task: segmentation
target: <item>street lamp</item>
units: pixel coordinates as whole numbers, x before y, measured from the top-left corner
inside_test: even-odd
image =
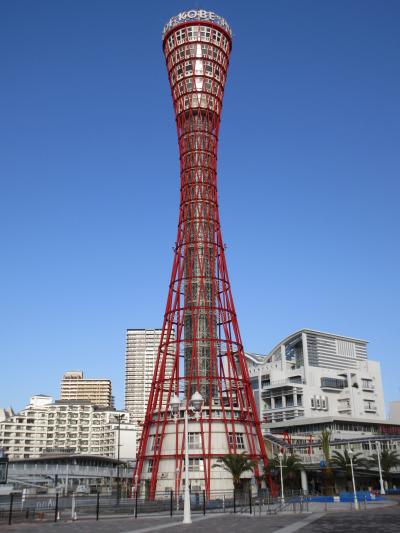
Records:
[[[359,511],[359,506],[356,489],[354,474],[353,461],[353,457],[354,453],[351,447],[348,451],[348,453],[350,461],[351,470],[353,487],[354,499],[354,504],[355,510]]]
[[[284,503],[284,494],[283,475],[283,458],[284,456],[282,452],[279,452],[278,456],[279,462],[280,471],[281,489],[281,502]]]
[[[385,494],[384,482],[383,481],[381,463],[381,449],[380,442],[376,440],[377,456],[378,462],[378,466],[380,482],[380,494],[383,495]]]
[[[120,430],[121,422],[124,417],[124,413],[119,413],[121,414],[115,414],[114,417],[118,424],[118,430],[117,451],[117,500],[117,504],[119,504],[120,496]]]
[[[189,409],[194,413],[197,419],[199,418],[199,414],[203,403],[203,398],[197,390],[192,396],[189,403],[185,401],[182,403],[176,394],[170,399],[170,408],[177,424],[178,421],[180,408],[184,410],[184,424],[185,446],[185,478],[184,501],[184,509],[183,524],[192,524],[191,515],[189,481],[189,468],[188,435],[188,413]]]

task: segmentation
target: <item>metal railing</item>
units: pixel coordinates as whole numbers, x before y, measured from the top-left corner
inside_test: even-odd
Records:
[[[167,517],[183,516],[183,493],[176,495],[172,492],[156,494],[155,500],[150,500],[135,494],[130,497],[106,496],[99,493],[87,496],[62,496],[57,493],[53,495],[47,495],[24,496],[20,494],[12,494],[6,497],[0,495],[0,525],[25,522],[51,522],[89,519],[96,520],[117,516],[121,516],[137,518],[144,515],[156,514]],[[206,514],[214,512],[246,514],[262,516],[288,512],[300,512],[337,510],[338,505],[352,507],[354,502],[347,500],[343,503],[325,500],[317,502],[312,501],[312,495],[305,495],[300,491],[286,491],[283,499],[266,494],[253,495],[251,490],[237,491],[216,491],[211,493],[210,498],[206,498],[205,491],[192,492],[190,497],[192,514]],[[365,509],[368,503],[360,498],[359,502]]]

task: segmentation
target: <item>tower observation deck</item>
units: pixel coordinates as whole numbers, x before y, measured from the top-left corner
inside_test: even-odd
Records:
[[[174,259],[157,361],[138,456],[134,483],[152,499],[158,491],[173,490],[178,494],[181,488],[185,447],[183,412],[194,393],[200,393],[203,401],[201,409],[196,418],[189,420],[189,465],[192,486],[205,491],[208,497],[213,490],[233,488],[231,476],[220,469],[212,467],[218,458],[230,453],[246,452],[252,459],[266,464],[266,455],[251,387],[228,276],[218,208],[217,185],[217,149],[223,98],[232,43],[232,32],[227,22],[215,13],[202,10],[190,10],[171,18],[163,29],[163,47],[171,89],[176,120],[180,157],[180,203],[178,229],[174,252]],[[182,400],[178,415],[172,416],[171,401],[174,397]],[[164,371],[172,363],[172,377]]]

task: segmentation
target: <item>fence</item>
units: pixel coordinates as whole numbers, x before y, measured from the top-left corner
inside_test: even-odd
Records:
[[[120,515],[136,517],[153,513],[171,516],[182,514],[184,497],[183,493],[176,495],[171,491],[170,493],[157,494],[155,500],[149,500],[134,494],[132,498],[102,495],[98,493],[90,496],[61,496],[61,494],[28,496],[24,497],[20,494],[12,494],[8,497],[0,497],[0,523],[6,523],[10,524],[25,521],[53,521],[89,518],[99,519],[116,515]],[[254,498],[250,492],[229,491],[212,493],[210,499],[206,498],[205,491],[191,493],[190,497],[192,513],[203,514],[214,512],[252,512],[254,508]],[[268,502],[272,505],[272,499]]]
[[[171,517],[181,515],[183,511],[183,493],[177,496],[172,492],[157,494],[155,500],[149,500],[134,494],[132,498],[112,496],[105,496],[98,493],[92,496],[81,496],[39,495],[23,497],[19,494],[12,494],[8,497],[0,497],[0,524],[5,523],[59,521],[87,519],[99,519],[116,516],[125,516],[134,518],[155,513]],[[199,492],[192,492],[190,497],[192,514],[205,514],[214,512],[223,513],[243,513],[261,516],[276,514],[282,512],[305,512],[311,510],[337,510],[338,506],[352,508],[353,502],[348,499],[346,504],[326,500],[318,502],[314,497],[301,495],[301,492],[286,494],[284,500],[261,494],[255,497],[250,491],[235,491],[213,492],[208,500],[204,491]],[[360,498],[360,502],[366,509],[366,502]]]

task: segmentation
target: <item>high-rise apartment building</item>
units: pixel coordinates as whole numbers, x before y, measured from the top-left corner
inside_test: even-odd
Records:
[[[136,423],[142,423],[145,417],[147,405],[151,388],[153,375],[158,353],[162,331],[161,329],[128,329],[126,340],[126,361],[125,384],[125,408],[130,414],[132,420]],[[172,366],[170,363],[165,372],[170,376],[172,372]]]
[[[110,379],[85,379],[82,371],[71,371],[64,373],[61,383],[61,389],[60,400],[79,400],[88,401],[98,406],[102,407],[113,408],[112,386]]]
[[[38,395],[32,397],[28,406],[16,414],[9,410],[0,422],[0,445],[11,459],[34,458],[50,453],[95,455],[118,458],[118,440],[120,444],[120,452],[119,456],[121,460],[134,460],[136,452],[136,426],[130,422],[130,418],[127,412],[98,407],[91,402],[80,400],[58,400],[54,402],[51,396]]]

